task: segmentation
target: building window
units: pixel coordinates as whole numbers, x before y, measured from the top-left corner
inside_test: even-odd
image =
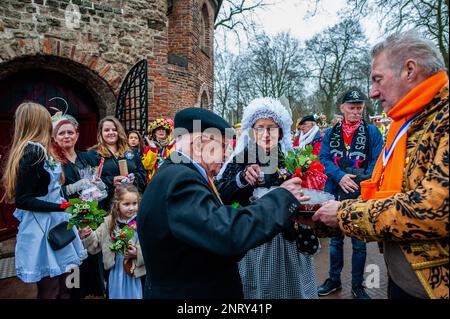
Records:
[[[204,4],[201,11],[200,18],[200,48],[209,58],[210,54],[210,33],[211,33],[210,29],[209,16],[207,6],[208,5]]]
[[[208,97],[206,92],[204,91],[201,96],[201,102],[200,104],[201,108],[209,108]]]

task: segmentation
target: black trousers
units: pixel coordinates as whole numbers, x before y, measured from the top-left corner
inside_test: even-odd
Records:
[[[65,281],[69,273],[65,273],[55,277],[45,277],[40,280],[37,284],[37,288],[38,292],[37,295],[37,299],[70,299],[70,291],[67,286]]]
[[[420,299],[410,295],[403,290],[397,285],[396,285],[394,281],[389,277],[388,282],[388,299]]]

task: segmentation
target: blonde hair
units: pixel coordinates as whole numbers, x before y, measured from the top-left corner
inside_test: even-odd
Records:
[[[20,104],[15,113],[15,118],[14,133],[10,150],[3,172],[2,185],[5,191],[4,195],[0,201],[13,204],[15,200],[15,193],[20,161],[24,154],[24,149],[29,141],[37,142],[43,145],[47,152],[52,153],[51,144],[52,126],[50,113],[45,107],[37,103],[31,102],[25,102]],[[45,159],[45,153],[43,152],[37,163]]]
[[[124,129],[122,125],[118,119],[112,116],[107,116],[100,121],[98,126],[97,137],[97,145],[93,147],[97,147],[97,153],[103,157],[109,158],[111,155],[106,144],[105,140],[103,139],[102,132],[103,126],[105,122],[113,122],[116,128],[118,134],[117,149],[120,157],[124,157],[125,153],[128,149],[128,141],[127,136]]]
[[[114,228],[115,230],[117,220],[120,216],[119,204],[123,200],[123,196],[127,193],[135,193],[137,196],[138,204],[138,208],[139,206],[141,197],[137,187],[132,184],[123,184],[121,185],[116,187],[115,190],[110,210],[111,220],[110,227],[109,231],[111,236],[113,236]]]

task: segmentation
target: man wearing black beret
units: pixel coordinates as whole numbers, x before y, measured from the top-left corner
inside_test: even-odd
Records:
[[[175,115],[175,125],[176,149],[155,174],[143,195],[140,212],[137,218],[138,233],[147,273],[147,279],[144,292],[144,298],[162,299],[244,298],[237,263],[248,250],[270,240],[290,224],[290,220],[294,217],[300,201],[308,200],[303,194],[300,185],[300,179],[291,179],[247,207],[237,208],[223,204],[212,180],[219,171],[224,161],[225,137],[230,129],[229,124],[219,116],[205,109],[197,108],[186,108]]]

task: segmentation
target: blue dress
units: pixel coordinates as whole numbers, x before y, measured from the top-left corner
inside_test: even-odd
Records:
[[[116,253],[115,258],[115,263],[114,267],[110,269],[108,280],[108,287],[109,299],[143,299],[143,292],[141,280],[140,278],[137,278],[126,273],[123,264],[124,257],[122,254]],[[134,243],[139,239],[136,231],[132,240]],[[135,219],[135,216],[124,222],[127,224],[131,221]]]
[[[51,228],[64,221],[68,221],[70,217],[69,213],[61,212],[41,212],[16,209],[13,215],[20,221],[18,233],[16,237],[15,259],[17,276],[25,283],[31,283],[40,281],[44,277],[54,277],[70,271],[70,269],[80,266],[82,261],[88,256],[79,237],[77,229],[73,227],[76,237],[70,244],[59,250],[55,251],[51,248],[47,239],[47,233]],[[53,159],[46,154],[46,159],[44,164],[44,168],[50,175],[50,182],[48,188],[48,194],[37,198],[41,200],[59,204],[63,202],[59,180],[62,169],[60,162],[54,162]],[[41,147],[46,151],[42,145],[32,142],[28,143]]]

